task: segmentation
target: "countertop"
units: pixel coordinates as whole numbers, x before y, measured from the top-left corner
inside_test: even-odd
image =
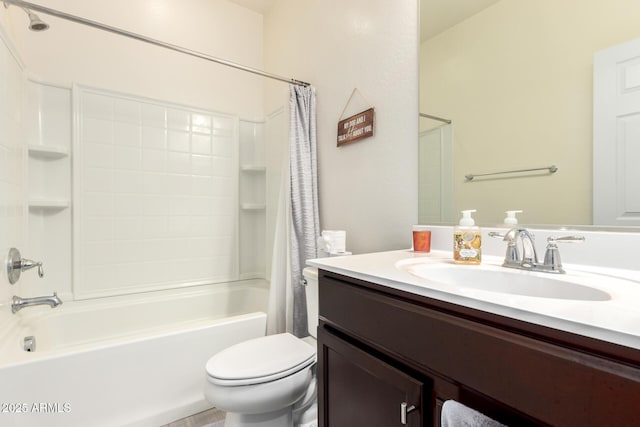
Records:
[[[608,293],[611,298],[603,301],[590,301],[536,297],[495,292],[469,290],[462,285],[456,286],[433,282],[417,276],[398,266],[404,264],[422,263],[433,264],[452,263],[450,251],[433,251],[429,253],[415,253],[411,250],[392,251],[348,256],[312,259],[307,264],[321,269],[418,295],[576,334],[640,350],[640,271],[566,264],[567,276],[586,282],[591,287]],[[484,255],[482,265],[491,268],[501,268],[502,258]],[[516,274],[531,275],[547,275],[550,273],[538,273],[515,270]],[[460,264],[459,268],[472,269],[478,266]],[[562,275],[552,275],[562,281]]]

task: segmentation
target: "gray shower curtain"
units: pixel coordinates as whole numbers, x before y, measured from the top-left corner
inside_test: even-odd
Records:
[[[316,123],[316,101],[314,88],[290,85],[290,184],[291,222],[290,245],[291,271],[291,281],[293,289],[293,334],[299,337],[308,336],[305,288],[302,284],[303,277],[302,273],[307,259],[317,258],[317,239],[320,233],[317,184]]]

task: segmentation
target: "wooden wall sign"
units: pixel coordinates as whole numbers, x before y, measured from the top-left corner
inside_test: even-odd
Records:
[[[347,118],[339,121],[337,133],[337,147],[346,144],[365,138],[373,136],[374,122],[374,107],[367,110]]]

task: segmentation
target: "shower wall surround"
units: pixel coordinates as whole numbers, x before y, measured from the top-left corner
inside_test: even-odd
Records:
[[[82,282],[73,271],[78,265],[73,263],[72,254],[86,249],[72,244],[74,222],[81,220],[75,208],[82,208],[83,200],[76,198],[72,191],[71,165],[77,166],[80,158],[72,147],[71,87],[74,82],[127,94],[134,94],[198,109],[234,114],[233,121],[247,118],[259,121],[264,117],[263,78],[170,52],[62,20],[52,25],[52,31],[36,35],[25,28],[23,12],[15,8],[0,8],[0,114],[11,114],[0,119],[0,239],[0,248],[18,246],[24,256],[44,262],[45,276],[41,279],[25,273],[17,286],[0,286],[0,296],[6,302],[13,294],[28,297],[50,294],[55,290],[65,302],[75,298],[131,292],[153,287],[178,286],[194,283],[205,276],[202,272],[165,283],[128,283],[132,287],[109,284],[97,274]],[[263,15],[227,1],[210,3],[196,1],[173,6],[157,15],[155,20],[137,21],[133,18],[144,13],[145,4],[140,4],[124,16],[118,8],[104,7],[79,0],[71,0],[61,9],[84,17],[99,16],[101,21],[164,40],[171,34],[171,43],[189,46],[256,68],[263,68]],[[219,246],[196,252],[196,257],[203,253],[224,250],[227,255],[234,250],[235,261],[224,261],[225,275],[234,270],[230,263],[236,262],[235,274],[240,278],[257,275],[264,277],[264,261],[250,258],[266,252],[264,248],[248,249],[239,241],[250,226],[264,222],[265,213],[257,209],[240,211],[240,199],[233,207],[237,225],[233,242],[218,240]],[[128,246],[130,264],[149,265],[140,259],[151,256],[142,248],[133,253]],[[187,258],[179,253],[185,244],[169,247],[175,254],[172,260]],[[208,23],[206,33],[190,31],[195,24]],[[249,241],[256,242],[256,235],[264,234],[264,226],[257,225]],[[3,136],[18,132],[18,136],[10,141]],[[14,125],[5,127],[5,118],[14,120]],[[235,165],[235,174],[248,175]],[[101,280],[105,283],[95,288],[92,282]],[[234,188],[236,198],[241,190]]]
[[[29,81],[26,114],[28,148],[29,257],[45,261],[45,278],[25,277],[26,296],[57,291],[63,299],[82,299],[224,281],[265,277],[265,198],[266,176],[264,134],[265,122],[241,120],[236,116],[98,89],[76,86],[72,89]]]
[[[74,244],[74,295],[79,298],[100,296],[173,287],[181,285],[235,280],[239,277],[238,216],[238,177],[239,161],[237,117],[103,91],[75,86],[74,91],[74,105],[77,124],[74,151],[77,160],[74,164],[75,233]]]
[[[28,150],[27,174],[28,188],[28,243],[22,250],[24,257],[44,262],[45,274],[43,278],[28,274],[23,275],[20,281],[23,285],[19,296],[39,296],[58,292],[63,301],[70,298],[71,286],[71,108],[71,91],[67,88],[30,81],[26,82],[26,91],[25,132]]]
[[[240,153],[240,227],[239,234],[241,253],[240,278],[265,277],[266,267],[266,188],[267,174],[265,146],[265,127],[269,120],[265,121],[256,121],[240,120],[239,127]]]
[[[25,170],[24,163],[25,149],[22,136],[21,110],[24,85],[23,67],[18,57],[6,41],[7,37],[4,31],[0,25],[0,178],[0,252],[0,259],[4,259],[10,246],[16,246],[23,245],[25,241],[25,206],[24,202],[25,182],[24,176]],[[8,301],[16,288],[10,289],[6,274],[1,274],[0,279],[0,297],[2,301]]]

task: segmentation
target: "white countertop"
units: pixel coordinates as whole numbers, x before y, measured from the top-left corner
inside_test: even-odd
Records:
[[[359,255],[313,259],[306,263],[311,266],[407,292],[507,317],[605,341],[640,350],[640,271],[564,264],[568,276],[609,294],[612,298],[602,301],[590,301],[536,297],[506,293],[481,291],[470,291],[462,286],[447,285],[430,281],[412,274],[396,265],[411,263],[421,263],[434,264],[451,263],[451,251],[433,251],[429,254],[415,253],[411,250],[400,250]],[[490,268],[501,268],[502,258],[493,256],[483,256],[482,266]],[[536,273],[525,271],[518,274],[548,275],[550,273]],[[475,265],[461,265],[460,268],[473,269]],[[552,275],[562,280],[561,275]]]

